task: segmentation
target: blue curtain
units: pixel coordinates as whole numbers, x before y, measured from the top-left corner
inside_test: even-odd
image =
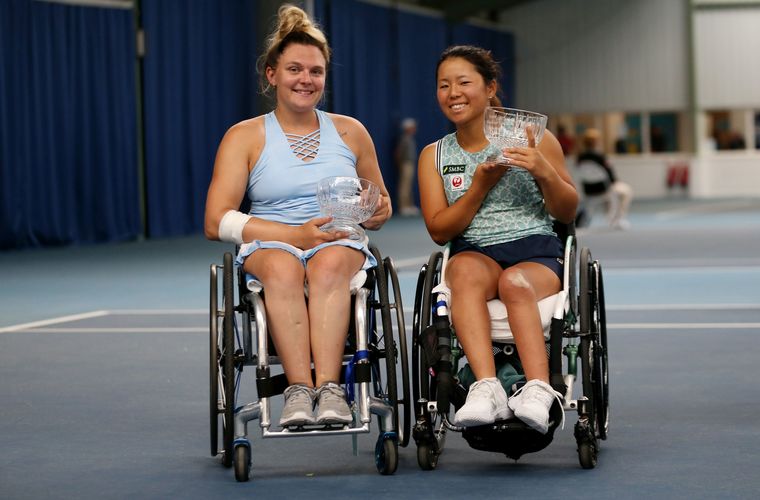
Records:
[[[143,23],[146,36],[146,54],[144,62],[144,108],[146,143],[146,171],[148,232],[151,237],[163,237],[196,233],[202,230],[205,198],[212,172],[216,149],[226,130],[235,123],[252,115],[257,87],[255,68],[256,53],[254,27],[255,2],[250,0],[143,0]]]
[[[4,0],[0,5],[0,249],[32,246],[122,240],[136,237],[140,231],[136,161],[137,156],[134,87],[134,45],[132,12],[128,10],[77,7],[26,0]]]

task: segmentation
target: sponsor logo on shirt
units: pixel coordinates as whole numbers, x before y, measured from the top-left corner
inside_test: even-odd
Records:
[[[466,164],[457,164],[455,165],[445,165],[442,171],[443,175],[454,174],[464,174],[466,170]]]

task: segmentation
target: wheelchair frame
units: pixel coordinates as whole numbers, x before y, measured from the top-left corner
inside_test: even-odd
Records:
[[[544,436],[515,418],[490,425],[468,428],[457,427],[448,420],[452,402],[457,410],[465,402],[466,390],[454,380],[458,365],[464,356],[449,320],[447,306],[433,289],[440,283],[443,269],[443,253],[438,251],[432,253],[427,264],[420,269],[415,296],[412,336],[412,365],[416,420],[413,433],[417,448],[418,465],[424,470],[434,469],[443,450],[447,431],[462,432],[472,448],[500,452],[516,460],[525,453],[539,451],[550,443],[561,416],[559,405],[555,403],[550,412],[550,431]],[[588,469],[596,466],[601,440],[607,439],[609,424],[609,388],[607,338],[602,268],[598,260],[594,260],[588,247],[580,250],[580,266],[576,261],[577,244],[574,226],[555,223],[555,231],[565,242],[565,267],[563,283],[564,304],[562,313],[555,312],[549,328],[550,336],[547,344],[551,386],[563,396],[563,409],[577,411],[579,417],[574,429],[579,461],[582,467]],[[437,362],[431,367],[422,344],[424,331],[435,328],[437,339]],[[581,396],[573,399],[573,387],[577,378],[578,358],[581,363]],[[563,369],[563,355],[566,361]]]
[[[279,359],[270,347],[262,292],[248,290],[242,269],[237,269],[238,305],[234,303],[234,269],[232,253],[224,253],[222,267],[212,263],[210,273],[210,429],[211,456],[221,455],[222,464],[226,467],[234,466],[236,480],[249,481],[251,466],[251,443],[248,437],[248,422],[258,419],[263,438],[277,438],[336,435],[355,435],[370,432],[371,414],[377,415],[380,432],[375,448],[375,464],[380,474],[394,474],[398,463],[398,446],[406,447],[409,443],[411,414],[407,350],[402,301],[397,275],[391,259],[382,257],[376,247],[370,246],[378,265],[368,271],[365,284],[352,295],[351,317],[347,345],[352,352],[345,354],[340,383],[353,379],[357,387],[355,402],[352,406],[354,424],[344,426],[307,426],[296,429],[272,430],[270,398],[283,393],[288,384],[284,374],[270,375],[270,366],[279,363]],[[255,367],[257,400],[236,406],[236,400],[245,366]],[[222,422],[222,445],[219,449],[219,422]],[[393,310],[395,314],[396,336],[393,329]],[[219,291],[220,268],[222,287]],[[397,373],[402,380],[399,388]]]

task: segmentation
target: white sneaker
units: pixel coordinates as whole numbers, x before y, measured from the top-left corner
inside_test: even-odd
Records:
[[[557,392],[548,384],[540,380],[535,379],[529,381],[522,387],[509,399],[509,407],[514,411],[514,415],[530,427],[543,434],[547,433],[548,429],[549,415],[549,411],[555,399],[557,399],[561,402],[561,395]],[[563,409],[562,422],[564,426],[564,411]]]
[[[470,386],[465,404],[456,413],[454,417],[454,425],[467,427],[490,424],[496,421],[511,418],[513,415],[508,405],[507,395],[498,379],[494,377],[478,380]]]

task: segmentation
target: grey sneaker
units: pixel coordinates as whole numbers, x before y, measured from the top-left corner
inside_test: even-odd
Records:
[[[316,423],[313,413],[315,395],[315,389],[301,384],[295,384],[288,387],[284,392],[285,402],[280,421],[282,427],[307,425]]]
[[[339,385],[332,382],[326,382],[316,391],[316,395],[318,407],[317,418],[316,420],[318,424],[348,424],[354,421],[346,400],[344,389]]]

